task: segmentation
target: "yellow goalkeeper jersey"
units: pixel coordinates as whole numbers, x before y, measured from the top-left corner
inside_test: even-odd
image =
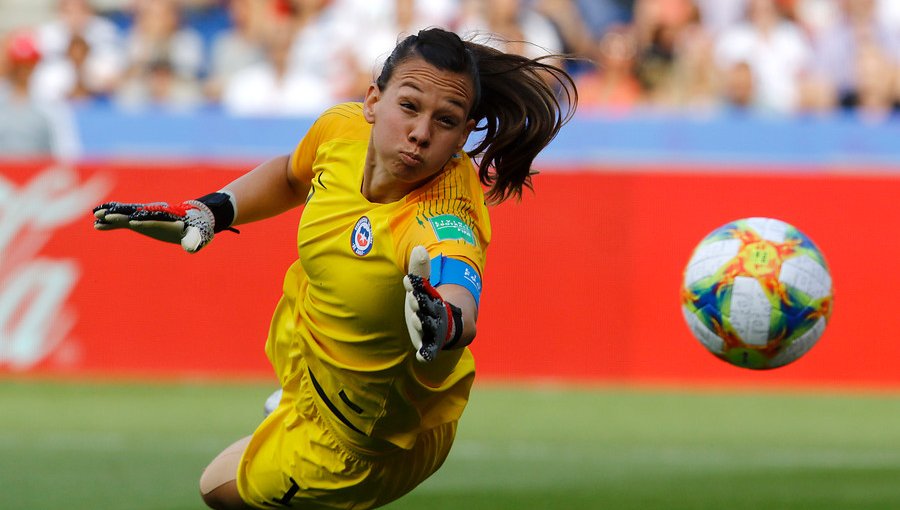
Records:
[[[492,234],[482,189],[471,160],[463,152],[453,157],[434,180],[398,201],[384,204],[369,202],[360,192],[371,127],[363,117],[361,103],[347,103],[329,109],[317,120],[295,150],[290,162],[292,173],[312,186],[300,221],[297,240],[299,258],[285,275],[283,296],[274,314],[266,350],[283,386],[298,378],[298,371],[309,370],[314,386],[334,414],[350,428],[369,437],[383,439],[402,448],[411,448],[419,432],[459,419],[467,401],[474,374],[474,360],[468,348],[441,352],[435,361],[425,364],[416,361],[404,317],[405,292],[402,281],[413,246],[424,245],[432,258],[432,284],[455,283],[468,287],[478,301],[487,245]]]

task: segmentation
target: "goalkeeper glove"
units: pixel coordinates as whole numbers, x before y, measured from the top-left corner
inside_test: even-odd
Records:
[[[211,241],[215,233],[228,229],[237,232],[230,227],[235,215],[235,206],[230,192],[218,192],[207,195],[196,200],[191,200],[174,205],[163,202],[147,203],[148,204],[108,202],[95,207],[93,211],[95,218],[94,228],[102,231],[126,228],[158,240],[181,245],[186,252],[193,253],[199,250]]]
[[[450,348],[458,342],[462,334],[463,326],[461,309],[443,300],[440,294],[429,282],[430,270],[430,260],[427,250],[422,246],[416,246],[411,253],[408,274],[404,276],[404,286],[406,290],[405,317],[411,341],[416,350],[416,358],[421,362],[431,362],[437,355],[439,350]]]

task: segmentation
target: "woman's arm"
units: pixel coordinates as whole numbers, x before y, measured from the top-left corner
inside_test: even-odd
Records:
[[[454,284],[439,285],[436,289],[440,294],[443,299],[461,310],[463,326],[462,333],[458,341],[454,343],[451,349],[460,348],[468,345],[474,340],[476,333],[477,306],[474,298],[469,290],[462,286]]]
[[[268,160],[224,187],[234,194],[236,206],[234,225],[249,223],[277,215],[300,205],[305,201],[311,186],[311,182],[302,182],[294,176],[290,169],[290,155],[283,155]]]
[[[94,228],[101,231],[128,229],[161,241],[178,244],[189,253],[197,252],[212,240],[215,232],[219,232],[233,225],[261,220],[282,213],[303,203],[307,197],[311,184],[297,179],[290,170],[290,156],[286,155],[271,159],[231,182],[225,189],[231,196],[221,193],[212,193],[198,199],[175,204],[156,202],[144,204],[138,203],[106,202],[93,209],[95,219]]]

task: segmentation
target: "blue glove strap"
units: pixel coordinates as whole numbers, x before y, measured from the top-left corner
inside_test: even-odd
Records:
[[[433,287],[437,287],[443,284],[454,284],[462,286],[469,290],[473,297],[477,306],[480,302],[480,296],[482,288],[482,284],[481,279],[477,271],[468,263],[455,259],[446,257],[442,254],[431,259],[431,274],[429,281]]]

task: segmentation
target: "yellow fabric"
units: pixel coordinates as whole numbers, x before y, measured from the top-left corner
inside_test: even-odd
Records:
[[[296,498],[344,501],[335,508],[350,508],[352,499],[371,501],[399,497],[435,471],[448,452],[458,420],[466,404],[476,370],[469,348],[441,352],[435,361],[425,364],[417,362],[404,319],[405,291],[402,282],[413,246],[424,245],[432,258],[441,254],[464,261],[483,275],[486,248],[490,240],[490,226],[481,186],[471,161],[464,153],[453,157],[430,183],[395,203],[370,203],[360,192],[371,127],[363,117],[361,103],[347,103],[328,110],[315,123],[294,152],[289,165],[295,176],[313,185],[298,228],[298,259],[285,273],[283,292],[271,322],[266,352],[286,393],[281,406],[256,430],[238,471],[238,486],[244,500],[259,506],[291,488],[287,473],[295,473],[299,487]],[[440,227],[448,223],[429,220],[451,216],[460,222],[449,222],[468,234],[455,238]],[[310,371],[333,409],[309,385]],[[359,455],[371,455],[377,460],[360,460]]]
[[[452,422],[420,434],[413,448],[408,450],[396,447],[383,449],[379,452],[363,451],[351,446],[335,432],[337,425],[327,409],[311,387],[309,375],[302,375],[292,388],[286,389],[280,405],[259,426],[246,449],[239,465],[237,479],[239,493],[244,501],[257,508],[358,509],[374,508],[388,503],[407,493],[438,469],[447,457],[456,431],[456,423]]]

